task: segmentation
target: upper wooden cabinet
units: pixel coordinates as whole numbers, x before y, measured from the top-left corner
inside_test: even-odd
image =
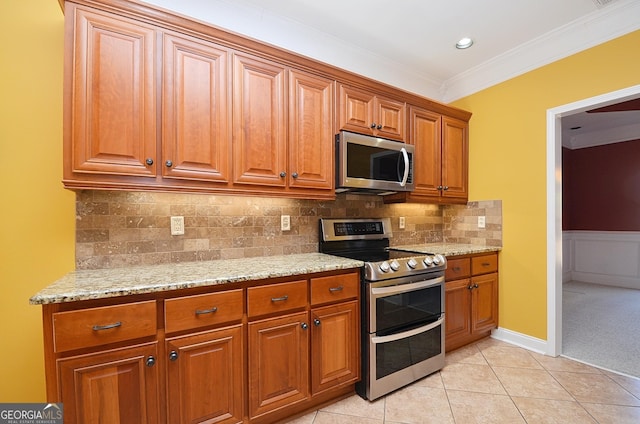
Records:
[[[401,193],[385,197],[385,202],[404,201],[435,203],[466,203],[468,198],[468,122],[444,116],[419,107],[411,106],[409,110],[410,122],[410,136],[409,143],[415,145],[414,177],[415,189],[412,193]]]
[[[234,184],[243,184],[285,187],[287,166],[286,156],[287,148],[286,113],[286,67],[274,62],[251,56],[235,54],[233,65],[233,139],[234,161]]]
[[[341,69],[216,28],[147,4],[125,0],[65,0],[64,151],[64,186],[71,189],[104,189],[171,191],[277,196],[294,198],[335,199],[334,135],[341,129],[421,145],[430,142],[415,138],[416,115],[408,116],[408,104],[442,116],[439,176],[443,190],[439,194],[419,192],[409,200],[420,201],[437,199],[458,202],[466,198],[466,126],[470,113],[365,78]],[[419,170],[416,176],[428,186],[430,176]]]
[[[406,115],[406,107],[404,102],[394,100],[369,92],[339,84],[339,125],[340,129],[401,141],[405,141]]]
[[[292,69],[289,74],[289,148],[288,152],[289,166],[288,184],[291,188],[298,189],[314,188],[333,191],[334,185],[334,152],[333,148],[334,130],[333,122],[334,112],[334,82],[330,79]]]
[[[95,180],[95,174],[155,177],[157,157],[156,139],[156,30],[150,25],[98,10],[67,6],[66,26],[67,36],[67,71],[65,77],[66,94],[64,148],[64,180]]]
[[[231,134],[229,100],[227,85],[229,80],[228,71],[229,52],[224,47],[192,37],[175,33],[164,33],[163,38],[162,129],[162,141],[161,162],[158,166],[162,169],[162,176],[171,179],[189,179],[213,182],[226,186],[231,180]]]
[[[236,53],[234,57],[233,129],[234,184],[248,187],[257,186],[266,191],[276,188],[297,197],[297,193],[324,191],[327,197],[333,197],[333,81],[309,73],[287,68],[277,63],[260,58]]]

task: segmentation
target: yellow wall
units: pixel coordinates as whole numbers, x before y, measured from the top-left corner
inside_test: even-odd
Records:
[[[0,244],[0,336],[3,358],[0,362],[0,402],[36,402],[45,401],[40,307],[28,305],[27,298],[74,267],[74,193],[62,189],[62,98],[63,16],[56,0],[22,0],[0,3],[0,146],[2,193]],[[545,191],[546,109],[640,83],[640,32],[636,32],[460,100],[455,105],[472,111],[470,165],[471,199],[503,199],[504,248],[501,257],[501,327],[544,339],[546,335],[546,196]]]
[[[1,185],[0,228],[0,334],[2,358],[0,362],[0,402],[45,402],[41,307],[29,305],[28,298],[44,287],[74,268],[74,194],[62,188],[62,109],[63,14],[56,0],[15,0],[0,2],[0,176]]]
[[[546,141],[546,111],[552,108],[631,86],[640,84],[640,30],[530,72],[457,101],[455,105],[473,112],[470,128],[470,200],[503,199],[503,250],[500,257],[500,327],[546,340]]]

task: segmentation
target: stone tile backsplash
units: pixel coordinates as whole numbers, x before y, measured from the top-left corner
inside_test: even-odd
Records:
[[[179,262],[264,256],[313,252],[318,251],[318,219],[325,217],[391,217],[393,234],[391,245],[452,241],[499,246],[501,242],[501,201],[472,202],[465,206],[446,206],[415,204],[395,204],[385,205],[380,197],[348,194],[340,194],[335,201],[329,201],[192,194],[85,190],[76,194],[76,269],[92,269]],[[177,237],[170,234],[170,216],[184,216],[185,234]],[[280,231],[280,215],[291,215],[291,231]],[[477,229],[478,210],[486,215],[487,229],[479,233]],[[405,216],[405,230],[398,229],[399,216]]]

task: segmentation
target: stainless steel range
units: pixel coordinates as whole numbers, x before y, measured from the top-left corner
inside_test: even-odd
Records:
[[[376,219],[321,219],[319,251],[323,253],[362,260],[366,263],[362,273],[362,380],[356,386],[357,392],[366,399],[373,400],[437,371],[444,366],[444,272],[447,260],[441,254],[425,254],[389,247],[389,240],[392,235],[390,218]]]

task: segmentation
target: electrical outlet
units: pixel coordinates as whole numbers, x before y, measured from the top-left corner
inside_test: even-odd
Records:
[[[288,215],[281,215],[281,230],[284,231],[289,231],[291,228],[291,223],[290,216]]]
[[[171,224],[171,235],[184,235],[185,231],[184,222],[184,217],[182,216],[171,216],[170,220]]]
[[[405,217],[399,217],[399,228],[401,229],[405,229]]]
[[[478,216],[478,228],[483,229],[485,228],[486,224],[486,220],[485,216]]]

